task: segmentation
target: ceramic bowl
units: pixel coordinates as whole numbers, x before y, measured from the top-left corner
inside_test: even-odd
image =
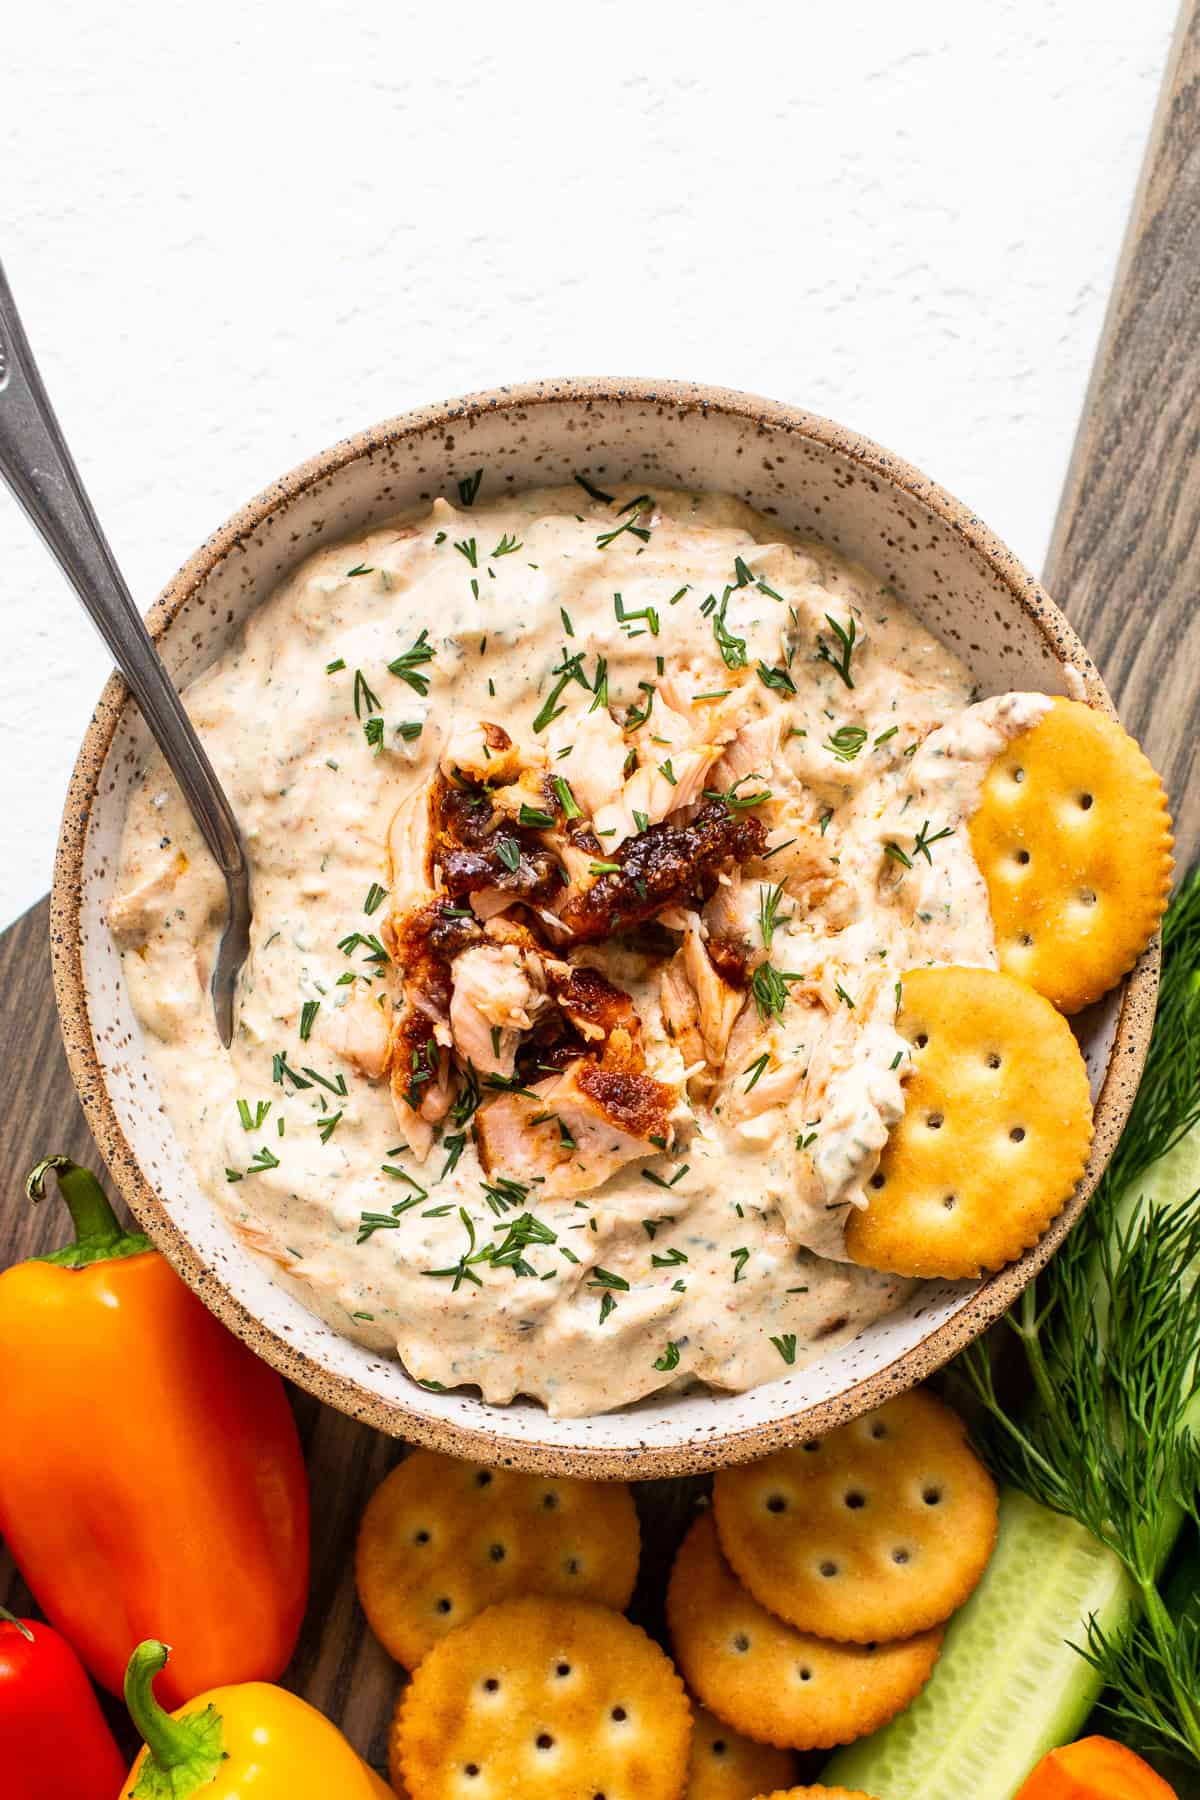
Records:
[[[235,1240],[188,1170],[162,1107],[105,918],[127,798],[147,751],[146,732],[118,677],[105,688],[74,768],[60,841],[51,909],[54,975],[68,1057],[85,1113],[117,1186],[152,1239],[216,1314],[284,1374],[329,1403],[386,1431],[486,1462],[603,1477],[683,1474],[751,1457],[827,1429],[927,1376],[1011,1304],[1072,1226],[1110,1155],[1132,1103],[1153,1017],[1158,950],[1149,950],[1125,984],[1077,1022],[1093,1085],[1096,1132],[1086,1173],[1075,1198],[1033,1251],[985,1283],[926,1283],[906,1305],[820,1361],[746,1393],[667,1395],[587,1420],[552,1420],[533,1402],[492,1408],[468,1392],[434,1394],[413,1383],[398,1364],[339,1336],[275,1283]],[[1076,635],[1034,578],[967,508],[891,453],[830,421],[747,395],[685,383],[579,379],[501,389],[407,414],[345,441],[279,480],[222,526],[183,567],[152,608],[148,623],[175,682],[188,682],[220,654],[282,577],[315,548],[376,526],[407,506],[455,491],[456,482],[482,467],[484,496],[569,480],[577,469],[602,486],[615,482],[724,491],[866,563],[969,665],[983,694],[1015,688],[1078,694],[1109,715],[1113,704]]]

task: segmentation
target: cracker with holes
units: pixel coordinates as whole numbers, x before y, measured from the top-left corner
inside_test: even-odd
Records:
[[[439,1639],[496,1601],[532,1592],[593,1600],[620,1610],[629,1604],[637,1574],[641,1536],[631,1491],[622,1483],[596,1483],[485,1469],[431,1451],[417,1450],[398,1465],[371,1496],[362,1521],[355,1558],[360,1603],[376,1636],[396,1659],[411,1670]]]
[[[756,1800],[872,1800],[872,1797],[859,1790],[847,1790],[841,1787],[828,1787],[820,1785],[793,1788],[756,1797]]]
[[[872,1796],[867,1795],[860,1790],[847,1790],[841,1787],[828,1787],[820,1785],[791,1788],[756,1797],[756,1800],[872,1800]]]
[[[794,1752],[757,1742],[735,1731],[703,1706],[694,1706],[693,1730],[687,1782],[683,1800],[752,1800],[769,1790],[789,1785],[798,1773]]]
[[[859,1265],[908,1277],[962,1279],[1000,1268],[1035,1243],[1066,1203],[1084,1170],[1093,1129],[1087,1070],[1070,1026],[1050,1002],[1012,975],[980,968],[940,967],[910,971],[904,976],[897,1028],[911,1046],[904,1115],[891,1132],[867,1189],[868,1207],[849,1214],[845,1234],[846,1254]]]
[[[1169,896],[1172,839],[1166,797],[1160,779],[1136,743],[1116,723],[1082,703],[1057,698],[1039,724],[1013,738],[989,767],[969,829],[973,854],[987,886],[1001,968],[1027,982],[1065,1013],[1073,1013],[1100,997],[1131,968],[1158,926]]]
[[[925,1389],[916,1389],[826,1435],[753,1464],[719,1471],[714,1481],[713,1508],[721,1545],[738,1578],[761,1603],[802,1631],[857,1644],[907,1637],[946,1620],[977,1585],[991,1554],[997,1530],[997,1497],[992,1479],[969,1447],[961,1419]]]
[[[617,1613],[595,1604],[527,1595],[498,1603],[440,1641],[423,1661],[402,1695],[393,1725],[392,1762],[412,1800],[518,1795],[528,1800],[620,1800],[678,1800],[685,1787],[692,1713],[679,1677],[667,1656],[642,1630]]]
[[[693,1692],[713,1712],[742,1733],[761,1742],[797,1749],[827,1748],[852,1741],[880,1727],[910,1703],[927,1681],[941,1646],[940,1626],[898,1643],[842,1644],[800,1631],[762,1606],[739,1582],[719,1549],[713,1516],[705,1512],[692,1526],[675,1559],[668,1588],[667,1617],[676,1660]]]

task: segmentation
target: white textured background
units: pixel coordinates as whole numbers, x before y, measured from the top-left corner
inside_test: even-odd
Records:
[[[590,0],[586,6],[527,0],[427,4],[217,0],[186,8],[169,0],[44,0],[9,10],[0,53],[1,253],[59,414],[134,593],[143,605],[213,526],[278,473],[346,433],[410,405],[501,381],[568,372],[682,375],[756,390],[836,416],[902,452],[973,505],[1035,568],[1043,557],[1172,29],[1176,0]],[[76,603],[5,492],[0,494],[0,924],[46,890],[65,780],[107,663]]]

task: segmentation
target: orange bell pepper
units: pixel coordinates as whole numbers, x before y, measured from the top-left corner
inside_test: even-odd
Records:
[[[40,1199],[47,1169],[54,1169],[75,1226],[75,1241],[50,1256],[21,1263],[0,1274],[0,1531],[47,1619],[72,1644],[96,1680],[119,1695],[131,1650],[152,1632],[167,1632],[176,1650],[164,1689],[172,1705],[218,1683],[277,1676],[292,1653],[307,1597],[309,1516],[306,1474],[295,1424],[280,1377],[223,1327],[142,1236],[123,1234],[95,1176],[64,1158],[50,1158],[33,1172],[26,1189]]]
[[[1091,1736],[1047,1753],[1021,1787],[1015,1800],[1177,1800],[1176,1791],[1141,1758],[1124,1746],[1102,1736]]]

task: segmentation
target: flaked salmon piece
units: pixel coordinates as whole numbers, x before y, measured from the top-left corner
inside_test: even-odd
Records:
[[[433,896],[433,870],[436,830],[433,783],[426,783],[410,791],[400,803],[389,825],[387,844],[389,871],[390,913],[393,920],[398,920],[412,908],[426,903]]]
[[[785,893],[798,903],[802,914],[819,912],[824,923],[832,930],[840,930],[853,919],[856,909],[854,892],[842,877],[821,835],[806,824],[791,823],[785,818],[777,823],[771,835],[780,845],[762,867],[763,878],[775,883],[783,882]]]
[[[797,1091],[804,1075],[804,1061],[781,1050],[772,1029],[763,1025],[752,1003],[740,1014],[731,1032],[721,1076],[722,1093],[721,1116],[728,1125],[735,1126],[757,1118],[774,1107],[786,1105]]]
[[[710,956],[722,974],[736,986],[735,964],[741,963],[741,983],[745,982],[747,970],[763,956],[759,926],[760,884],[747,881],[741,869],[735,867],[719,874],[714,891],[702,909],[701,916],[707,936]]]
[[[554,851],[545,844],[542,829],[528,829],[496,811],[490,790],[456,785],[439,772],[430,785],[429,809],[432,838],[432,873],[438,884],[457,904],[485,890],[497,889],[533,905],[563,892],[559,861]]]
[[[357,981],[346,1004],[335,1012],[330,1030],[330,1042],[334,1052],[371,1080],[378,1080],[387,1072],[391,1051],[391,1033],[386,993],[374,991]]]
[[[756,1056],[726,1071],[726,1078],[733,1077],[721,1113],[726,1122],[735,1126],[756,1118],[774,1108],[787,1105],[799,1089],[804,1071],[800,1057],[790,1057],[783,1061],[776,1060],[769,1041],[764,1039],[758,1055],[767,1054],[768,1061],[758,1076],[755,1072]]]
[[[619,793],[624,779],[624,766],[630,746],[623,730],[604,706],[592,710],[582,707],[573,710],[555,722],[550,739],[552,767],[567,780],[577,801],[587,815],[593,816]],[[568,756],[559,758],[554,754],[571,746]]]
[[[296,1264],[295,1259],[284,1252],[269,1233],[257,1226],[233,1218],[229,1220],[230,1228],[251,1250],[269,1260],[283,1270],[294,1271]]]
[[[646,1073],[610,1067],[581,1056],[560,1074],[535,1085],[529,1095],[504,1095],[479,1110],[474,1124],[483,1171],[537,1185],[538,1197],[573,1197],[594,1190],[632,1159],[654,1155],[659,1147],[651,1139],[669,1140],[677,1098],[676,1090]]]
[[[492,943],[467,949],[455,958],[450,968],[453,986],[449,1010],[449,1023],[455,1054],[482,1074],[497,1074],[507,1078],[513,1074],[516,1054],[523,1033],[528,1032],[548,1003],[540,960],[513,944]]]
[[[555,1002],[583,1039],[590,1043],[602,1043],[624,1034],[618,1042],[621,1059],[627,1062],[631,1052],[625,1047],[631,1045],[643,1067],[641,1021],[629,995],[610,982],[600,971],[589,966],[550,962],[547,966],[547,974]],[[617,1052],[611,1048],[607,1060],[612,1061]]]
[[[422,1088],[414,1090],[411,1082],[428,1067],[429,1053],[422,1059],[418,1069],[405,1068],[399,1061],[393,1061],[390,1084],[393,1107],[398,1122],[404,1132],[408,1149],[419,1163],[424,1161],[434,1141],[434,1128],[447,1114],[453,1095],[453,1075],[448,1055],[439,1049],[433,1058],[434,1072]],[[417,1109],[410,1103],[415,1093],[420,1095]]]
[[[603,853],[588,834],[579,834],[574,838],[566,836],[560,838],[557,846],[560,859],[567,876],[569,886],[579,888],[586,886],[592,877],[593,866],[604,859]],[[594,847],[588,847],[590,839]],[[577,841],[581,835],[584,842]]]
[[[645,829],[642,819],[653,825],[682,809],[692,808],[701,798],[709,772],[721,757],[734,729],[732,722],[713,716],[713,709],[693,705],[685,715],[662,699],[661,686],[657,702],[649,717],[627,741],[636,748],[640,764],[624,782],[617,794],[594,811],[593,826],[607,854]]]
[[[683,960],[683,968],[697,999],[697,1022],[707,1061],[716,1069],[725,1061],[733,1027],[746,1002],[745,993],[725,980],[714,966],[709,954],[700,920],[695,913],[688,913],[684,941],[679,954]]]
[[[689,1092],[707,1091],[711,1084],[711,1073],[707,1067],[707,1056],[699,1024],[699,1006],[696,992],[687,974],[682,947],[660,972],[660,1006],[667,1036],[680,1053],[685,1067],[689,1072]]]
[[[432,1142],[432,1127],[446,1115],[453,1094],[453,1067],[449,1052],[451,1040],[449,1013],[452,989],[450,961],[480,938],[480,926],[436,897],[392,920],[391,942],[393,1003],[390,1039],[391,1091],[394,1109],[414,1154],[423,1159]]]
[[[189,867],[189,858],[182,850],[158,851],[150,856],[140,856],[138,860],[152,865],[139,882],[113,895],[108,904],[107,916],[110,929],[123,949],[143,943],[149,930],[166,909],[177,883]]]
[[[557,912],[562,931],[577,942],[597,940],[628,929],[657,914],[662,908],[687,899],[701,879],[731,861],[739,863],[760,855],[765,843],[765,828],[750,814],[731,814],[721,801],[708,801],[688,824],[677,826],[670,822],[653,825],[627,843],[611,859],[618,867],[595,876],[586,887],[569,887]]]
[[[725,793],[736,785],[748,795],[759,787],[769,788],[775,755],[780,739],[780,720],[776,718],[758,718],[741,725],[726,745],[719,760],[714,764],[708,786]]]
[[[535,766],[523,768],[517,778],[500,787],[488,790],[492,807],[496,814],[510,821],[526,826],[534,815],[548,822],[534,829],[548,830],[553,827],[558,805],[553,790],[549,786],[545,765],[540,762]]]
[[[520,903],[520,896],[509,891],[494,887],[487,887],[472,893],[469,897],[469,903],[475,915],[483,924],[501,916]]]
[[[481,720],[459,722],[453,728],[441,752],[439,766],[444,776],[451,781],[464,776],[471,783],[501,786],[515,780],[530,759],[504,728],[496,724]]]

